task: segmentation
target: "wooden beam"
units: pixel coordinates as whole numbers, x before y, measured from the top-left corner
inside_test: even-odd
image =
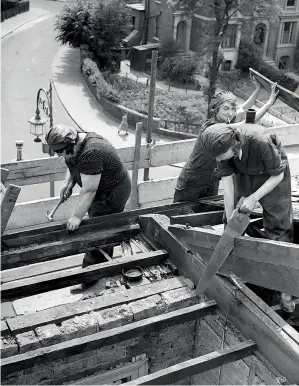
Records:
[[[4,184],[5,184],[9,173],[9,169],[3,168],[1,166],[1,183]]]
[[[274,313],[266,304],[264,312],[256,302],[257,297],[249,288],[247,296],[243,295],[228,279],[215,275],[207,291],[207,296],[215,300],[225,315],[229,304],[230,310],[227,318],[235,325],[246,338],[258,342],[259,352],[284,376],[291,382],[297,384],[299,380],[298,367],[299,369],[299,356],[298,347],[286,340],[286,335],[272,317]],[[179,272],[190,278],[193,282],[197,282],[202,274],[205,267],[204,263],[194,254],[188,248],[183,246],[168,229],[169,225],[169,218],[162,215],[148,215],[140,217],[140,223],[143,231],[148,238],[159,243],[159,245],[168,250],[170,258],[179,269]],[[281,323],[285,323],[281,318]]]
[[[166,250],[158,250],[125,257],[83,268],[80,267],[58,272],[49,273],[41,276],[35,276],[30,278],[22,279],[11,282],[5,283],[1,285],[1,291],[2,299],[19,298],[25,297],[29,295],[66,287],[76,284],[100,279],[106,277],[120,275],[123,269],[136,265],[143,267],[160,264],[169,256]]]
[[[9,334],[10,332],[10,331],[7,324],[5,320],[1,320],[1,335],[4,336]]]
[[[39,349],[23,354],[17,355],[7,358],[3,358],[1,362],[1,368],[2,378],[11,373],[32,367],[36,364],[50,362],[59,359],[85,352],[133,338],[139,335],[144,335],[156,330],[156,331],[165,328],[171,328],[171,326],[183,323],[203,317],[208,314],[212,313],[216,307],[216,303],[212,301],[202,303],[165,314],[149,318],[126,325],[80,338],[76,338],[68,341]]]
[[[295,296],[299,296],[299,245],[271,240],[243,237],[236,237],[234,241],[234,248],[222,266],[219,270],[220,275],[230,276],[233,273],[244,281],[282,292],[290,293]],[[172,225],[169,229],[183,244],[188,245],[189,249],[200,256],[207,265],[215,248],[221,237],[216,231],[200,228],[195,228],[187,229],[183,226],[179,225]]]
[[[217,225],[222,223],[223,217],[223,210],[219,210],[215,211],[197,213],[193,213],[184,215],[171,216],[170,219],[170,223],[173,224],[180,224],[184,225],[188,224],[190,226],[194,227],[198,227],[208,225]]]
[[[161,166],[186,162],[194,147],[196,139],[188,139],[179,141],[158,143],[151,148],[150,155],[150,166],[155,166],[153,167]]]
[[[224,365],[244,358],[252,355],[257,348],[257,344],[250,340],[219,350],[212,352],[208,354],[185,361],[145,376],[139,378],[126,384],[130,385],[167,385],[174,384],[179,381],[184,379]]]
[[[138,233],[140,229],[138,224],[132,224],[103,230],[103,227],[94,227],[89,232],[84,234],[75,232],[71,233],[64,232],[64,236],[58,241],[40,243],[39,245],[30,246],[12,249],[2,253],[1,264],[2,269],[6,269],[27,264],[30,262],[38,262],[50,260],[65,256],[84,252],[89,248],[100,246],[103,247],[116,242],[119,242],[124,239],[132,237]]]
[[[65,304],[57,306],[44,310],[35,312],[33,319],[32,314],[22,315],[9,319],[9,327],[12,333],[16,334],[19,333],[32,330],[40,326],[51,323],[58,323],[76,316],[95,311],[97,311],[109,308],[141,299],[167,291],[183,287],[184,285],[180,278],[174,277],[175,278],[167,279],[153,283],[144,285],[141,287],[133,287],[125,291],[119,291],[111,294],[100,296],[91,299],[81,300],[79,301],[79,308],[77,303],[71,304]]]
[[[92,218],[84,219],[76,233],[76,235],[85,234],[95,230],[99,227],[102,229],[121,226],[136,223],[140,215],[148,214],[153,212],[167,214],[168,216],[188,213],[188,212],[213,210],[213,207],[209,203],[208,205],[195,202],[194,203],[187,202],[183,203],[174,203],[167,205],[150,208],[140,209]],[[65,226],[65,222],[59,222],[57,223],[49,223],[45,225],[26,230],[22,230],[6,231],[2,238],[6,245],[11,248],[19,246],[23,247],[27,245],[54,241],[63,240],[66,234]]]
[[[1,204],[1,235],[2,235],[5,229],[16,202],[21,189],[19,186],[14,185],[10,184],[7,188],[3,197]]]
[[[138,185],[138,201],[140,205],[147,204],[151,202],[156,202],[156,206],[159,201],[162,201],[168,199],[173,199],[176,185],[177,181],[177,177],[172,177],[168,178],[165,178],[157,180],[153,180],[141,182]]]

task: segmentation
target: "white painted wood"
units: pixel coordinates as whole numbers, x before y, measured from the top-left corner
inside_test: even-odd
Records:
[[[279,139],[284,147],[287,146],[299,144],[299,124],[294,124],[292,125],[286,125],[267,128],[265,129],[265,133],[276,134]]]
[[[177,177],[173,177],[169,178],[166,178],[158,180],[145,181],[138,184],[138,194],[139,204],[143,204],[151,202],[156,202],[164,200],[174,196],[174,189],[176,185],[177,181]]]
[[[151,148],[150,157],[150,165],[155,167],[162,166],[170,164],[175,164],[183,162],[186,162],[193,149],[195,143],[195,139],[187,139],[189,140],[174,141],[176,142],[159,143],[155,145]]]

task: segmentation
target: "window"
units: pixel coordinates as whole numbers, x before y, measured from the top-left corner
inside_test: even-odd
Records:
[[[286,6],[289,7],[295,7],[295,4],[296,0],[287,0]]]
[[[130,24],[131,30],[132,32],[135,28],[136,18],[135,16],[131,16]]]
[[[231,69],[231,67],[232,61],[228,60],[226,60],[222,65],[222,71],[230,71]]]
[[[237,26],[235,25],[229,25],[224,35],[222,43],[222,48],[235,48],[236,42],[236,38]]]
[[[283,25],[281,40],[281,44],[288,44],[292,43],[292,39],[293,33],[295,26],[295,22],[285,22]]]
[[[160,35],[160,15],[156,17],[155,22],[155,37],[159,39]]]
[[[289,63],[290,57],[288,56],[282,56],[279,61],[279,62],[278,66],[279,70],[288,70],[289,68]]]

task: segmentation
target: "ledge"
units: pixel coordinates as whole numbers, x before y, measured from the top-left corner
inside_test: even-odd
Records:
[[[30,5],[29,0],[21,0],[20,2],[16,4],[17,5],[7,10],[5,10],[1,11],[1,22],[2,22],[18,14],[23,13],[29,11]]]

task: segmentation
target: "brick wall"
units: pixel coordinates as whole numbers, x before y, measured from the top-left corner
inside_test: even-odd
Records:
[[[216,314],[207,316],[203,319],[191,321],[140,336],[108,346],[102,347],[48,363],[42,363],[28,369],[11,374],[6,378],[1,380],[3,384],[29,384],[33,385],[54,384],[61,384],[79,380],[85,377],[106,372],[132,362],[136,356],[145,354],[148,359],[148,372],[152,373],[197,356],[203,355],[221,348],[233,345],[245,339],[231,323],[225,323],[225,318],[218,311]],[[76,317],[65,321],[58,325],[53,323],[39,327],[34,330],[11,337],[2,338],[2,357],[8,357],[90,334],[124,325],[150,317],[181,308],[187,307],[198,302],[195,291],[187,287],[183,287],[148,297],[144,299]],[[248,384],[250,379],[252,384],[279,384],[276,379],[279,374],[273,375],[266,365],[252,355],[251,357],[223,366],[221,370],[221,384]],[[214,369],[187,379],[182,380],[176,384],[217,384],[220,369]],[[224,326],[225,335],[223,340]]]

